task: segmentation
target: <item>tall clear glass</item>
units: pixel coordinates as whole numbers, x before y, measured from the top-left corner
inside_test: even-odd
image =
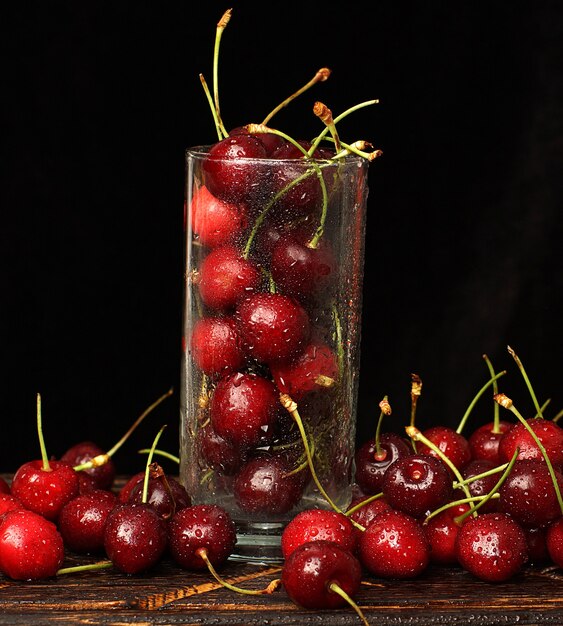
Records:
[[[361,319],[368,162],[354,154],[338,160],[210,158],[204,146],[186,152],[185,257],[180,453],[180,476],[195,503],[214,503],[227,509],[237,525],[238,537],[235,558],[265,562],[279,559],[280,532],[291,518],[305,508],[347,508],[352,495]]]

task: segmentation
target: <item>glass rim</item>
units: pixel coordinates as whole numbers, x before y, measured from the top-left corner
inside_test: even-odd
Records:
[[[214,157],[214,161],[220,161],[231,162],[236,161],[253,163],[252,162],[264,164],[267,163],[290,163],[295,164],[299,163],[308,164],[335,164],[333,165],[361,163],[369,166],[369,160],[361,156],[354,153],[350,153],[338,159],[324,158],[278,158],[266,157],[262,158],[252,157],[239,157],[235,158],[225,157]],[[209,150],[213,144],[208,145],[199,145],[191,147],[185,149],[185,156],[203,160],[208,154]]]

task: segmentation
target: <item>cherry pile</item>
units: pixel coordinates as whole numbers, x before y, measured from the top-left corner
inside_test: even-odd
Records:
[[[471,576],[494,584],[516,577],[528,566],[563,568],[563,430],[557,423],[563,412],[548,420],[530,388],[536,414],[524,419],[508,397],[495,389],[502,372],[489,378],[475,398],[492,387],[493,420],[463,436],[474,401],[456,429],[436,425],[421,431],[415,426],[415,406],[421,392],[421,378],[413,376],[413,411],[402,435],[381,428],[391,414],[390,402],[384,397],[375,436],[356,448],[354,498],[344,511],[330,502],[295,512],[285,526],[281,538],[281,575],[261,590],[239,588],[221,577],[219,569],[235,551],[238,531],[228,510],[215,504],[195,504],[183,485],[153,460],[158,438],[152,444],[146,466],[117,489],[113,461],[93,442],[81,442],[56,459],[47,456],[39,427],[42,458],[23,463],[10,480],[0,480],[0,573],[14,580],[37,580],[92,569],[113,568],[129,576],[147,572],[166,558],[184,570],[206,570],[227,589],[239,594],[272,594],[280,587],[300,607],[313,610],[352,606],[361,621],[368,623],[356,599],[363,581],[415,579],[431,567],[462,568]],[[94,555],[100,559],[81,566],[64,567],[68,555]],[[254,493],[259,508],[278,493],[273,486],[270,494]],[[288,477],[283,471],[268,473],[271,482],[284,484]],[[501,421],[499,408],[507,409],[513,416]],[[511,351],[528,383],[527,375],[516,355]],[[74,459],[79,451],[79,463],[62,459]]]

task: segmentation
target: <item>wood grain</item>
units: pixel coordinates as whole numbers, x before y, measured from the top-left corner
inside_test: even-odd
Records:
[[[83,624],[143,625],[147,624],[188,625],[261,626],[357,625],[361,622],[351,609],[326,612],[305,611],[295,606],[281,588],[270,595],[253,596],[238,594],[222,587],[205,572],[187,572],[165,560],[149,573],[141,576],[126,576],[111,570],[66,575],[45,581],[17,582],[0,577],[0,624],[18,626],[22,625]],[[494,585],[477,580],[460,569],[447,569],[435,567],[428,570],[421,578],[410,581],[381,580],[366,576],[356,599],[372,626],[419,626],[458,625],[487,626],[517,624],[526,626],[563,624],[563,571],[550,568],[531,567],[510,581]],[[279,576],[279,568],[228,563],[221,572],[229,582],[251,589],[263,589],[271,579]],[[68,565],[93,560],[69,555]]]

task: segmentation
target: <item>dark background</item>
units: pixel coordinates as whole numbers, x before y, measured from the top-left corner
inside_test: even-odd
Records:
[[[2,155],[0,249],[1,468],[6,472],[39,455],[35,426],[35,394],[41,391],[47,449],[55,456],[82,439],[92,439],[108,449],[145,407],[173,385],[177,392],[144,423],[130,443],[114,458],[123,472],[141,469],[137,447],[149,445],[163,422],[169,425],[161,447],[177,450],[182,269],[182,214],[185,147],[215,140],[213,121],[197,75],[202,71],[211,83],[215,24],[229,5],[235,10],[222,41],[220,75],[222,113],[228,128],[259,120],[324,65],[334,73],[275,118],[275,125],[296,137],[314,136],[320,128],[310,109],[320,99],[336,113],[367,99],[380,98],[380,105],[357,112],[339,126],[342,138],[371,140],[385,155],[371,166],[366,256],[358,437],[373,433],[379,400],[388,393],[394,412],[386,427],[400,432],[409,418],[411,373],[418,373],[425,384],[417,415],[420,426],[443,423],[455,426],[488,374],[482,355],[488,354],[497,370],[508,369],[500,388],[512,395],[524,415],[534,411],[522,378],[506,349],[509,343],[521,356],[541,403],[551,397],[548,416],[563,408],[561,353],[563,114],[562,61],[563,15],[561,2],[356,2],[329,8],[322,3],[257,3],[181,2],[76,2],[22,3],[2,11]],[[478,406],[467,430],[493,417],[490,396]]]

